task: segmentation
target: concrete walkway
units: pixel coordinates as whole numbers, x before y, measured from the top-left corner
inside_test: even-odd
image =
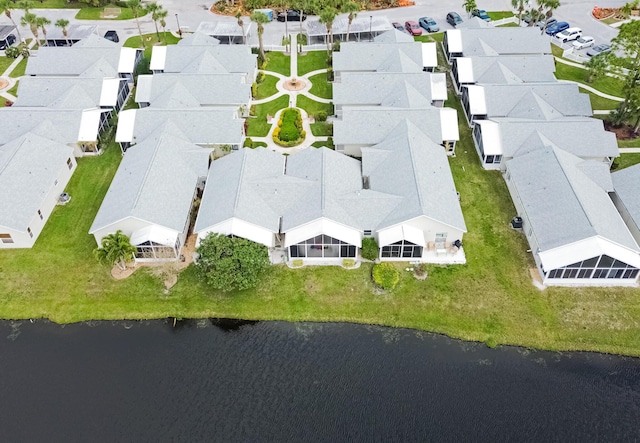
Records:
[[[24,58],[23,56],[20,56],[15,59],[7,69],[0,75],[0,79],[7,81],[7,84],[4,88],[0,89],[0,97],[1,97],[12,102],[15,102],[17,98],[11,94],[10,95],[7,91],[14,87],[16,83],[20,80],[20,77],[16,78],[9,76],[13,71]],[[35,46],[35,38],[29,43],[28,48],[31,49]]]
[[[255,105],[267,103],[285,95],[289,96],[289,107],[298,109],[302,115],[303,129],[306,133],[305,139],[300,145],[292,147],[284,147],[280,146],[273,141],[272,136],[274,130],[277,126],[280,116],[283,110],[279,110],[271,119],[271,127],[266,137],[250,137],[253,142],[262,142],[266,144],[266,148],[283,154],[292,154],[312,146],[313,143],[321,141],[327,141],[328,136],[314,136],[311,129],[312,120],[304,109],[297,107],[297,99],[299,95],[303,95],[312,100],[323,103],[330,103],[332,99],[326,99],[318,97],[310,92],[313,85],[309,78],[315,75],[328,72],[326,68],[310,72],[298,77],[298,54],[296,50],[293,50],[290,55],[290,76],[288,77],[276,72],[266,70],[260,71],[278,78],[276,85],[277,92],[269,97],[263,99],[251,100],[250,104]],[[295,79],[305,82],[305,86],[301,89],[297,91],[288,90],[284,86],[286,82]],[[291,33],[291,38],[293,42],[297,41],[297,33]]]

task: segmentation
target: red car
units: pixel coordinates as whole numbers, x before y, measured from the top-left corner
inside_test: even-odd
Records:
[[[410,34],[414,36],[418,36],[422,35],[422,30],[418,23],[414,21],[409,21],[405,22],[405,28]]]

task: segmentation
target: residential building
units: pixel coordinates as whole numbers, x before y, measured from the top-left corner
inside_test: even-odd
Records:
[[[244,44],[244,42],[248,40],[251,35],[253,22],[249,20],[243,20],[243,24],[242,28],[238,25],[237,21],[221,20],[220,21],[210,22],[201,22],[196,30],[195,34],[202,34],[216,39],[219,43],[236,44]]]
[[[97,34],[97,25],[77,24],[71,24],[65,28],[66,34],[63,32],[63,28],[53,27],[47,31],[46,38],[48,47],[63,46],[72,46],[80,41],[94,36],[100,38]]]
[[[31,132],[27,132],[15,138],[0,143],[0,187],[3,191],[0,196],[0,249],[17,248],[29,248],[34,245],[56,204],[60,195],[64,190],[76,167],[76,162],[73,156],[73,148]]]
[[[153,261],[178,260],[189,230],[191,217],[193,213],[193,202],[203,187],[210,160],[211,150],[195,145],[177,134],[169,127],[161,129],[128,150],[122,161],[89,231],[95,238],[97,244],[101,245],[102,238],[119,230],[129,237],[131,243],[137,250],[135,257],[136,261]]]
[[[640,167],[636,165],[612,173],[611,178],[613,182],[614,192],[610,194],[613,202],[635,240],[640,245],[640,195],[637,190],[640,189]]]
[[[556,146],[542,146],[524,152],[505,162],[504,176],[518,215],[522,218],[522,229],[526,236],[543,284],[548,285],[594,286],[635,285],[640,267],[640,249],[609,195],[615,191],[607,163],[583,159]]]

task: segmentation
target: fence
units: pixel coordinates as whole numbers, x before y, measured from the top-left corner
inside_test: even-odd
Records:
[[[514,16],[510,17],[509,17],[493,21],[493,19],[490,23],[494,26],[501,26],[510,23],[518,23],[518,17]]]

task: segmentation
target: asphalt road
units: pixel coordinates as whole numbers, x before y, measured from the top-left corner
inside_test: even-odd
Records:
[[[420,17],[427,16],[434,18],[442,30],[451,29],[444,19],[449,11],[457,11],[462,17],[466,18],[460,1],[416,0],[415,6],[376,11],[363,11],[358,15],[387,16],[391,22],[397,21],[403,23],[407,20],[416,20]],[[199,0],[158,0],[169,12],[166,30],[173,31],[177,30],[177,20],[183,30],[194,31],[201,21],[227,20],[235,23],[235,18],[216,16],[208,11],[209,4]],[[597,43],[610,41],[617,34],[617,30],[601,23],[592,18],[590,13],[595,3],[580,0],[563,0],[562,5],[555,14],[559,21],[566,21],[583,29],[585,35],[593,36]],[[36,14],[46,16],[53,23],[60,18],[66,18],[72,23],[87,23],[96,24],[100,35],[111,29],[117,30],[122,44],[128,37],[138,34],[135,20],[121,21],[100,21],[74,20],[77,10],[63,9],[49,9],[47,10],[33,10]],[[285,32],[285,24],[275,21],[265,25],[264,41],[266,45],[279,45]],[[511,10],[510,0],[482,0],[479,5],[488,11]],[[156,31],[150,17],[139,19],[143,33],[147,33]],[[624,0],[598,0],[598,7],[618,7],[624,4]],[[288,23],[289,31],[293,32],[299,29],[297,23]],[[22,36],[32,36],[28,27],[21,27]],[[22,11],[13,11],[14,20],[19,23]],[[254,29],[248,43],[257,43],[257,37]],[[3,15],[0,18],[0,24],[10,24],[9,19]],[[246,17],[245,22],[250,21]]]

